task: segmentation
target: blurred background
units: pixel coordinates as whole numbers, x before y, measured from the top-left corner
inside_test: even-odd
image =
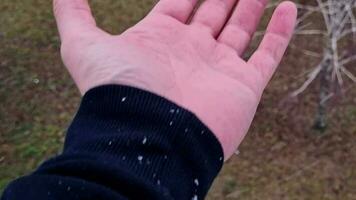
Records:
[[[232,158],[224,167],[211,190],[207,199],[309,199],[314,200],[325,199],[356,200],[356,86],[345,78],[344,89],[340,94],[334,95],[327,105],[327,128],[323,131],[313,129],[318,106],[318,100],[320,92],[320,84],[317,78],[297,98],[289,96],[307,80],[306,75],[317,66],[322,58],[318,53],[322,54],[325,41],[324,37],[307,34],[301,34],[295,37],[276,75],[266,91],[256,117],[246,139],[240,147],[240,154]],[[60,42],[58,37],[50,0],[0,0],[0,193],[13,178],[29,173],[45,159],[57,154],[61,151],[66,129],[76,111],[80,99],[80,95],[61,61],[59,53]],[[119,34],[145,16],[156,2],[155,0],[90,0],[98,25],[110,33]],[[323,29],[323,16],[312,16],[307,23]],[[273,6],[267,10],[261,26],[261,31],[270,17]],[[256,46],[260,38],[258,34],[251,46],[250,53]],[[355,66],[351,62],[350,72],[356,72]],[[313,1],[294,1],[303,4]],[[350,44],[352,39],[342,43]]]

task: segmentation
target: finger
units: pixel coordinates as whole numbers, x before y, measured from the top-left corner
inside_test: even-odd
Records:
[[[154,8],[151,12],[150,15],[159,14],[167,15],[172,17],[182,22],[182,23],[186,23],[193,11],[196,4],[198,0],[160,0],[159,2]]]
[[[78,36],[83,33],[87,33],[90,31],[97,31],[96,24],[89,7],[87,0],[54,0],[53,7],[54,5],[54,11],[60,35],[62,40]]]
[[[227,45],[233,48],[237,51],[238,55],[240,55],[244,52],[250,41],[258,25],[264,10],[269,0],[240,0],[235,10],[227,24],[224,28],[218,39],[218,41]]]
[[[291,2],[284,2],[278,6],[272,17],[267,29],[266,33],[260,45],[257,50],[252,56],[248,62],[250,64],[258,70],[262,76],[262,80],[265,84],[269,81],[280,62],[284,54],[292,36],[294,29],[296,23],[297,11],[295,4]]]
[[[214,36],[217,36],[220,31],[225,24],[228,17],[233,7],[236,2],[236,0],[206,0],[198,9],[193,17],[191,24],[194,26],[194,25],[206,27]]]

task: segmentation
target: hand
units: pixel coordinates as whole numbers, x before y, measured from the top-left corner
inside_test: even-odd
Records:
[[[267,29],[265,37],[257,50],[247,62],[240,57],[248,45],[262,15],[267,0],[240,0],[235,9],[236,0],[207,0],[200,6],[190,22],[188,21],[198,0],[161,0],[149,14],[139,23],[120,35],[111,35],[98,28],[93,18],[87,0],[54,0],[54,8],[62,43],[61,53],[65,64],[80,90],[82,94],[94,87],[106,84],[117,84],[131,86],[143,89],[162,96],[191,111],[211,129],[221,143],[224,150],[225,159],[229,158],[234,152],[246,134],[254,116],[263,91],[272,76],[282,57],[290,40],[295,24],[297,11],[294,4],[290,2],[285,2],[279,5],[274,14]],[[232,16],[228,19],[229,13],[234,9]]]

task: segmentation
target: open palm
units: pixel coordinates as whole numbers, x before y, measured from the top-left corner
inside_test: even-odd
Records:
[[[206,0],[192,16],[197,0],[161,0],[149,14],[146,18],[130,29],[120,35],[111,35],[96,27],[95,23],[86,0],[55,0],[54,4],[56,17],[62,41],[62,53],[63,61],[83,94],[90,89],[100,85],[109,84],[116,84],[132,86],[152,92],[166,98],[191,111],[211,129],[220,141],[224,150],[225,159],[231,156],[238,146],[247,132],[252,120],[264,89],[280,61],[290,40],[294,27],[296,15],[296,9],[293,3],[287,2],[281,4],[275,12],[262,42],[258,49],[246,63],[240,56],[248,45],[255,30],[268,0],[240,0],[235,8],[236,0]],[[229,14],[233,11],[231,18]]]

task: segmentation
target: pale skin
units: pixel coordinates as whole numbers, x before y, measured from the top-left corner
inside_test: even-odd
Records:
[[[142,89],[159,95],[194,113],[216,136],[222,146],[226,160],[233,155],[245,136],[250,126],[263,92],[280,62],[291,38],[296,21],[297,11],[295,5],[291,2],[283,2],[276,9],[270,22],[263,40],[250,59],[246,61],[241,58],[255,32],[268,0],[210,0],[205,0],[193,15],[194,8],[197,4],[197,0],[161,0],[145,18],[136,25],[119,35],[111,35],[98,28],[91,13],[87,0],[54,0],[54,9],[62,43],[61,53],[65,65],[72,76],[82,94],[97,86],[108,84],[126,85]]]

